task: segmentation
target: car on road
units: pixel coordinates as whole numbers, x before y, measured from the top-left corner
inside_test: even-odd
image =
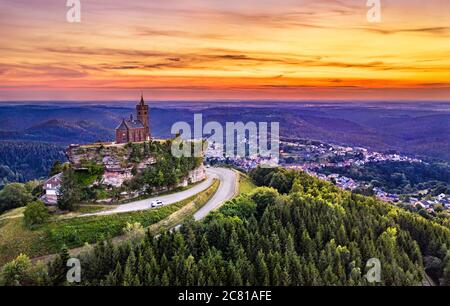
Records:
[[[151,202],[151,207],[159,207],[164,205],[164,203],[160,200],[156,200]]]

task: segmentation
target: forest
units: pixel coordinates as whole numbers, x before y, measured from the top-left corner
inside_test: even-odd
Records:
[[[13,182],[26,182],[30,180],[43,177],[47,177],[55,160],[65,161],[64,147],[56,144],[51,144],[42,142],[0,141],[0,190],[7,184]]]
[[[374,187],[380,187],[387,192],[399,194],[407,194],[414,193],[421,190],[427,189],[431,190],[432,195],[437,195],[441,193],[450,194],[450,165],[447,163],[427,163],[391,161],[373,162],[365,164],[361,166],[339,167],[333,167],[323,168],[320,172],[327,174],[336,173],[360,181],[364,181],[371,184]]]
[[[450,285],[450,230],[435,223],[375,199],[340,190],[328,182],[318,180],[304,173],[291,170],[258,168],[251,172],[251,177],[259,187],[248,194],[244,194],[228,202],[201,222],[186,221],[179,231],[164,231],[158,236],[147,234],[145,238],[116,245],[109,240],[99,244],[91,251],[80,256],[82,268],[82,285],[122,285],[126,286],[189,285],[343,285],[421,285],[426,273],[439,284]],[[65,281],[67,252],[64,248],[59,257],[47,266],[41,265],[33,266],[25,256],[18,258],[4,267],[0,279],[3,284],[29,284],[70,285]],[[366,262],[372,258],[377,258],[381,263],[381,283],[370,283],[364,276],[367,272]],[[23,273],[17,273],[17,267],[21,267]]]

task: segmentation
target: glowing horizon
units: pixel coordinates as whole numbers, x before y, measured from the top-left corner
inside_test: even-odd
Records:
[[[65,0],[32,0],[24,1],[0,0],[0,101],[27,100],[135,100],[143,89],[148,100],[256,100],[260,99],[297,100],[305,99],[314,100],[450,100],[450,2],[445,0],[431,0],[426,3],[418,0],[382,0],[382,22],[373,24],[366,21],[366,0],[247,0],[222,2],[213,0],[178,0],[154,1],[82,0],[82,23],[67,23]]]

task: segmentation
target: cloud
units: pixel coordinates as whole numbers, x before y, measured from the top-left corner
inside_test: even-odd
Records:
[[[80,67],[65,67],[61,65],[55,64],[36,64],[25,63],[21,64],[0,64],[0,71],[3,71],[2,75],[7,76],[14,78],[22,77],[27,78],[34,78],[39,79],[40,77],[49,78],[82,78],[87,76],[90,74],[86,71],[86,67],[78,66]]]
[[[361,29],[372,32],[389,35],[393,34],[406,33],[421,33],[435,35],[445,35],[450,33],[450,27],[429,27],[415,28],[393,29],[386,29],[370,27],[371,28],[365,27],[360,28]]]
[[[117,56],[122,56],[145,57],[154,57],[163,56],[165,53],[154,51],[137,50],[129,49],[100,48],[75,47],[45,47],[40,50],[47,52],[64,54],[81,55],[93,55],[100,56],[98,55]]]

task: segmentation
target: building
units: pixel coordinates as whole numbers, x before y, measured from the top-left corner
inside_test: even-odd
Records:
[[[59,189],[61,184],[61,178],[62,174],[60,173],[50,178],[46,181],[45,182],[43,188],[45,190],[45,194],[41,197],[41,199],[45,204],[50,205],[56,205],[57,203],[59,193]]]
[[[123,119],[119,126],[116,129],[116,143],[120,144],[122,143],[147,141],[151,139],[151,136],[149,120],[149,108],[144,101],[143,96],[141,96],[140,103],[136,105],[136,113],[137,117],[135,119],[131,114],[129,119]]]

